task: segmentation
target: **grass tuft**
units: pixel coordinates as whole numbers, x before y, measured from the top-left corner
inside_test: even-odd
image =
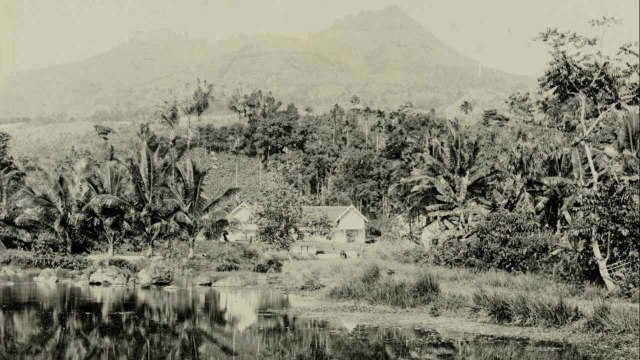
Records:
[[[440,295],[440,286],[436,277],[428,273],[419,273],[415,279],[396,278],[392,275],[383,275],[380,266],[374,263],[367,266],[359,275],[348,277],[340,284],[332,288],[328,296],[338,299],[366,301],[373,304],[382,304],[401,307],[412,307],[429,304]]]
[[[587,328],[594,331],[621,334],[640,334],[640,311],[637,305],[610,304],[603,302],[599,302],[594,307],[593,311],[586,324]]]
[[[582,314],[578,307],[569,305],[562,297],[557,299],[546,297],[525,296],[524,294],[514,295],[508,295],[501,293],[489,293],[484,291],[480,291],[473,294],[473,300],[476,306],[480,310],[484,310],[489,317],[497,323],[516,323],[527,326],[537,326],[560,327],[574,322],[581,318]]]

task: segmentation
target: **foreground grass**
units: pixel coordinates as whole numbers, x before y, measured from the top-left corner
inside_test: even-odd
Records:
[[[560,328],[569,327],[577,331],[619,334],[640,334],[640,313],[638,305],[611,297],[604,290],[589,284],[581,286],[555,282],[538,275],[515,275],[496,271],[478,272],[462,269],[403,264],[387,261],[357,260],[287,262],[284,269],[283,280],[292,288],[316,291],[318,295],[338,300],[348,300],[369,304],[405,308],[417,307],[427,311],[432,317],[443,316],[474,321],[529,327]]]

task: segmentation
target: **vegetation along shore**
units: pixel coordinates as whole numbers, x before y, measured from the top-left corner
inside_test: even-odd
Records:
[[[638,358],[640,327],[640,133],[637,45],[623,45],[610,57],[600,51],[603,39],[548,28],[536,40],[548,47],[550,60],[535,92],[515,92],[488,109],[467,100],[459,102],[456,116],[446,116],[435,109],[423,110],[409,103],[383,109],[354,94],[347,103],[320,110],[304,104],[283,104],[270,90],[234,91],[218,97],[213,84],[199,79],[182,94],[163,99],[143,118],[63,124],[56,130],[48,124],[28,123],[37,132],[68,132],[54,142],[10,132],[17,124],[2,124],[0,134],[0,291],[17,298],[34,290],[26,285],[12,294],[10,288],[22,282],[74,287],[114,286],[175,291],[200,287],[276,289],[290,305],[262,311],[260,315],[285,314],[351,324],[393,328],[424,327],[471,337],[507,338],[586,349],[579,354],[607,358]],[[230,345],[216,337],[228,328],[216,328],[202,336],[203,328],[223,318],[212,316],[204,326],[193,320],[166,352],[176,358],[198,353],[200,339],[228,354],[236,354],[236,329],[232,332]],[[0,344],[0,357],[34,350],[23,343],[33,326],[49,321],[21,321],[9,305],[0,310],[1,331],[19,334]],[[143,310],[158,323],[154,331],[191,315],[159,317],[160,307]],[[77,326],[88,319],[68,318],[55,312],[55,322]],[[98,348],[117,354],[107,339],[95,348],[75,344],[88,354]],[[140,335],[135,346],[151,355],[153,346]],[[60,330],[40,335],[57,339],[77,334]],[[593,21],[593,27],[604,29],[616,21],[606,18]],[[206,304],[218,303],[204,294],[186,298]],[[47,290],[60,298],[76,292]],[[412,354],[400,344],[392,350]],[[122,327],[134,334],[135,322]],[[311,348],[321,340],[300,343]],[[225,325],[242,323],[229,317]],[[284,317],[282,328],[293,326]],[[99,331],[108,331],[112,318]]]

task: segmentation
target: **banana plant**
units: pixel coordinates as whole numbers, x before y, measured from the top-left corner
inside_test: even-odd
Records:
[[[419,197],[424,199],[424,210],[427,216],[440,220],[446,220],[457,224],[459,231],[466,236],[469,232],[474,222],[474,217],[486,211],[489,202],[484,197],[497,172],[481,160],[480,145],[478,138],[473,139],[468,135],[467,130],[459,121],[450,122],[448,136],[439,142],[438,151],[432,155],[429,151],[425,151],[422,156],[425,162],[422,168],[414,169],[411,176],[402,180],[403,183],[412,185],[410,197]]]

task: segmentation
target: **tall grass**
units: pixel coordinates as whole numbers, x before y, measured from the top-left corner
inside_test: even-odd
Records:
[[[515,323],[525,326],[538,326],[560,327],[575,322],[584,316],[577,306],[572,306],[560,297],[556,299],[548,297],[527,296],[523,294],[513,295],[509,295],[497,292],[491,293],[484,291],[480,291],[473,294],[473,300],[478,310],[482,310],[494,321],[498,323]]]
[[[637,305],[617,304],[609,304],[601,301],[595,305],[592,313],[586,325],[588,329],[599,332],[604,332],[622,334],[640,334],[640,311]]]
[[[413,279],[409,279],[397,278],[392,275],[383,274],[379,265],[375,264],[368,264],[361,273],[353,277],[344,279],[342,283],[330,290],[329,296],[337,299],[358,300],[368,301],[373,304],[382,304],[406,308],[429,304],[440,294],[440,287],[436,278],[432,274],[421,272]]]

